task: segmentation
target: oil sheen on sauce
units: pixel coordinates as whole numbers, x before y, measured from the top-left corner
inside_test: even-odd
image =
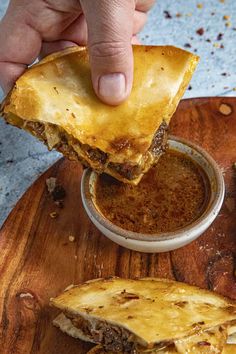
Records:
[[[159,160],[157,166],[150,169],[140,182],[138,186],[124,184],[105,174],[99,176],[97,182],[95,195],[96,203],[103,215],[113,223],[122,228],[131,231],[148,234],[174,231],[184,227],[191,223],[201,215],[205,209],[208,201],[210,188],[208,179],[201,167],[192,160],[181,153],[169,149]]]

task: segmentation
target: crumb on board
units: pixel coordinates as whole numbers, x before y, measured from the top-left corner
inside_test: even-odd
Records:
[[[66,194],[65,191],[64,187],[60,185],[56,185],[52,193],[53,200],[56,201],[60,201],[64,199]]]
[[[70,242],[74,242],[75,241],[75,237],[73,235],[69,235],[69,237],[68,237]]]
[[[58,213],[55,211],[54,211],[49,214],[52,219],[54,219],[58,217]]]
[[[51,178],[47,178],[46,181],[47,188],[49,193],[52,193],[56,186],[56,178],[54,177],[49,177]]]
[[[219,108],[219,112],[224,115],[226,115],[226,116],[231,114],[232,113],[232,109],[231,106],[225,103],[222,103]]]
[[[223,18],[223,20],[228,21],[230,18],[230,16],[228,15],[224,15]]]
[[[63,204],[66,194],[65,190],[63,186],[59,184],[57,184],[57,178],[53,177],[51,177],[46,179],[46,184],[49,194],[51,195],[54,202],[58,207],[63,208],[64,204]]]

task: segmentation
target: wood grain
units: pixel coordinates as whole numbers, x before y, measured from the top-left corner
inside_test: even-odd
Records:
[[[221,167],[224,174],[226,185],[226,195],[225,202],[219,215],[214,223],[203,236],[191,244],[181,249],[166,254],[144,254],[127,250],[106,239],[91,223],[83,210],[80,193],[80,184],[82,169],[79,164],[61,159],[33,184],[11,212],[0,233],[0,272],[1,276],[0,297],[0,354],[25,354],[30,353],[53,354],[72,354],[85,353],[91,346],[65,335],[51,325],[56,311],[48,306],[49,299],[62,291],[66,286],[94,278],[113,275],[124,277],[154,276],[175,279],[207,288],[236,299],[235,265],[236,243],[236,173],[231,166],[236,160],[236,98],[206,98],[182,101],[171,123],[171,133],[189,139],[202,146],[214,157]],[[52,176],[57,177],[58,181],[66,190],[65,204],[63,209],[58,208],[47,191],[45,180]],[[222,102],[230,106],[233,112],[227,116],[218,111]],[[49,214],[56,210],[59,214],[58,218],[52,219]],[[69,241],[70,234],[76,238],[74,242]]]

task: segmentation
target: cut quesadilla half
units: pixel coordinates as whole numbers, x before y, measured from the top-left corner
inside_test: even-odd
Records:
[[[73,330],[79,329],[73,336],[88,341],[98,344],[103,348],[92,349],[112,353],[180,353],[184,354],[188,352],[193,354],[208,353],[222,353],[228,338],[235,333],[236,317],[236,303],[212,292],[182,283],[169,280],[152,278],[135,280],[116,278],[92,280],[72,288],[51,300],[51,304],[61,310],[62,314],[54,320],[54,324],[68,334],[72,333],[69,326],[73,326]],[[66,326],[62,326],[63,321],[68,321]]]
[[[133,46],[134,60],[134,80],[131,95],[125,102],[118,106],[109,106],[101,102],[94,93],[91,82],[88,52],[85,47],[72,47],[60,52],[50,55],[37,64],[28,69],[16,82],[13,89],[6,98],[2,105],[2,114],[7,122],[29,132],[44,142],[51,149],[55,148],[70,159],[81,161],[85,166],[89,166],[98,172],[105,172],[122,181],[137,184],[145,172],[158,161],[166,146],[168,125],[173,114],[189,83],[198,61],[198,57],[186,51],[170,46],[141,46]]]
[[[114,352],[108,351],[105,350],[102,346],[98,345],[94,347],[86,354],[114,354]],[[149,354],[156,354],[154,353],[161,354],[178,354],[178,352],[172,346],[172,348],[156,351],[149,351]],[[226,344],[223,349],[222,354],[235,354],[236,352],[236,344],[232,345]],[[216,354],[220,353],[220,352],[216,350],[214,351],[209,351],[209,347],[205,352],[207,354]],[[193,352],[189,349],[188,351],[184,352],[184,354],[192,354]],[[200,353],[199,351],[196,353]],[[124,353],[119,353],[122,354]]]

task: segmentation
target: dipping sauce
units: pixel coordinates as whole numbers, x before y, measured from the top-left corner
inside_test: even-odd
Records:
[[[138,186],[124,184],[105,174],[98,176],[95,192],[95,200],[100,212],[110,221],[123,229],[140,233],[151,234],[174,231],[191,223],[201,215],[205,209],[209,200],[209,195],[210,187],[208,179],[201,167],[192,160],[183,154],[169,149],[165,154],[162,155],[156,167],[151,168],[141,181]]]

